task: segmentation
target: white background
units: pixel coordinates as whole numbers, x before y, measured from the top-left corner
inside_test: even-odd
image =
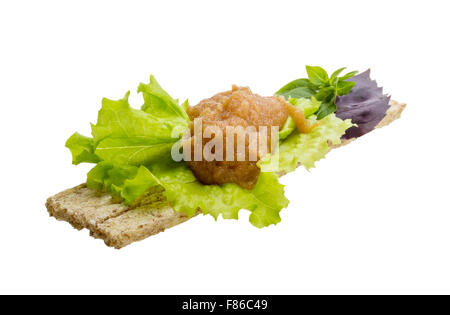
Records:
[[[168,294],[395,293],[450,293],[449,119],[449,1],[229,1],[5,1],[0,4],[0,126],[1,130],[0,293],[153,293]],[[118,251],[61,222],[48,217],[44,204],[47,197],[83,182],[89,165],[72,167],[70,153],[64,146],[65,141],[75,130],[89,135],[89,122],[95,122],[102,97],[121,98],[127,90],[132,90],[131,103],[138,108],[143,100],[135,92],[139,82],[147,82],[151,72],[168,92],[181,99],[189,98],[191,104],[237,84],[250,86],[258,94],[270,95],[290,80],[305,76],[304,64],[320,65],[331,71],[342,66],[362,71],[370,67],[373,76],[395,100],[409,103],[402,118],[386,128],[372,132],[350,145],[332,152],[309,173],[302,168],[281,179],[291,203],[288,209],[282,211],[282,223],[259,231],[248,223],[248,213],[242,211],[240,221],[215,221],[210,217],[201,217]]]

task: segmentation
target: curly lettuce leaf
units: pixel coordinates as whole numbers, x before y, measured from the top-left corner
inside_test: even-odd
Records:
[[[126,205],[131,205],[140,197],[148,192],[151,188],[161,185],[157,178],[145,167],[143,166],[138,167],[129,165],[117,165],[113,163],[103,161],[98,164],[88,173],[87,180],[87,187],[95,189],[108,191],[121,198]]]
[[[314,114],[318,110],[322,103],[318,101],[313,97],[311,99],[303,98],[298,99],[296,98],[290,98],[289,101],[290,104],[302,110],[306,118],[307,118]],[[279,132],[279,139],[282,140],[287,138],[293,131],[297,129],[292,117],[289,116],[285,123],[283,127]]]
[[[324,158],[329,149],[328,142],[334,145],[341,143],[341,137],[349,127],[355,126],[350,120],[342,120],[336,117],[335,114],[331,114],[319,121],[319,125],[313,129],[310,133],[299,133],[295,131],[280,144],[278,152],[266,156],[257,163],[263,172],[290,172],[296,169],[300,162],[308,170],[314,167],[316,161]],[[311,116],[309,121],[314,122],[315,116]]]
[[[164,119],[156,117],[141,110],[137,110],[130,107],[128,101],[129,91],[123,99],[116,101],[104,99],[102,103],[102,108],[99,112],[97,125],[92,125],[92,132],[96,145],[95,154],[105,161],[110,161],[119,164],[141,165],[155,161],[169,154],[171,147],[178,139],[178,134],[173,135],[173,127],[168,124]]]
[[[98,114],[97,125],[91,125],[92,130],[92,134],[96,143],[97,143],[108,137],[121,138],[127,137],[132,138],[149,137],[156,137],[162,139],[171,139],[171,130],[164,120],[143,111],[131,108],[128,99],[130,92],[128,91],[122,99],[116,101],[104,98],[102,101],[102,107]]]
[[[65,146],[71,151],[72,157],[72,162],[75,166],[81,163],[97,163],[102,160],[94,153],[95,149],[94,143],[94,139],[82,135],[76,132],[67,140]]]
[[[177,120],[175,121],[181,124],[185,124],[189,119],[185,109],[187,105],[187,101],[180,107],[178,100],[173,99],[165,90],[163,90],[153,75],[150,75],[150,84],[145,84],[141,83],[138,88],[138,92],[142,92],[144,99],[144,103],[141,108],[144,111],[153,115],[157,117],[169,119],[171,121]]]
[[[159,86],[156,80],[151,76],[149,85],[141,84],[139,90],[144,95],[144,104],[141,110],[132,108],[128,102],[129,92],[120,100],[103,99],[96,124],[91,124],[93,138],[84,137],[76,133],[67,141],[66,146],[71,150],[74,164],[84,162],[97,163],[101,161],[108,161],[116,164],[133,165],[144,165],[168,157],[173,144],[177,141],[189,124],[189,119],[185,110],[186,102],[181,105]]]
[[[240,187],[235,184],[213,185],[204,185],[197,181],[186,183],[174,182],[165,184],[167,200],[169,200],[176,211],[181,211],[191,216],[198,208],[202,209],[203,213],[212,215],[216,220],[221,213],[224,219],[238,219],[238,214],[241,209],[245,209],[251,212],[249,220],[255,226],[261,228],[272,224],[276,224],[281,221],[279,214],[281,210],[288,206],[288,201],[284,195],[284,188],[278,181],[277,176],[272,173],[262,173],[260,176],[256,185],[252,190],[247,190]]]
[[[250,190],[244,189],[235,184],[213,185],[204,185],[199,182],[185,163],[166,162],[150,166],[150,170],[161,183],[165,189],[165,195],[175,211],[183,212],[189,216],[194,215],[197,210],[201,209],[203,213],[211,215],[216,219],[221,215],[225,219],[238,219],[238,214],[240,210],[245,209],[251,212],[249,220],[253,225],[259,228],[278,223],[281,220],[279,214],[282,209],[287,207],[289,202],[284,195],[284,186],[280,184],[276,175],[272,173],[263,173],[261,174],[255,187]]]
[[[284,186],[279,183],[276,175],[272,173],[262,173],[255,187],[251,190],[244,189],[235,184],[215,185],[204,185],[199,182],[185,163],[167,161],[145,166],[116,165],[110,162],[101,162],[88,173],[87,187],[107,191],[122,198],[125,204],[130,205],[136,202],[141,197],[157,186],[163,189],[162,195],[166,198],[165,202],[169,203],[175,211],[182,212],[191,217],[200,209],[205,214],[212,215],[216,220],[222,213],[223,219],[238,219],[239,210],[245,209],[251,212],[249,220],[254,226],[261,228],[282,221],[279,214],[282,209],[287,207],[288,201],[284,195]]]

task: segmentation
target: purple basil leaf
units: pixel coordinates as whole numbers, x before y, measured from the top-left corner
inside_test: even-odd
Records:
[[[347,80],[350,81],[355,82],[355,85],[351,91],[346,95],[337,97],[335,102],[337,106],[336,116],[342,119],[351,119],[353,123],[357,124],[359,126],[349,128],[343,138],[349,139],[361,136],[373,130],[378,123],[384,118],[389,107],[390,96],[383,94],[382,88],[377,85],[376,81],[370,79],[370,70],[368,70]]]

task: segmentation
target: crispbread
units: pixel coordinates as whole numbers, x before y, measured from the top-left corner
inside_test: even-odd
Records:
[[[90,230],[91,236],[103,239],[107,245],[119,249],[131,243],[145,238],[163,231],[166,229],[188,220],[188,217],[181,213],[178,213],[169,207],[159,208],[156,209],[149,206],[132,209],[121,203],[117,203],[113,197],[109,194],[87,188],[85,184],[83,184],[62,192],[52,197],[48,198],[46,205],[49,214],[59,220],[68,222],[75,228],[79,230],[85,228]]]
[[[92,237],[103,239],[106,245],[119,249],[132,243],[144,239],[190,219],[183,214],[175,212],[171,207],[165,207],[156,209],[151,206],[143,206],[132,209],[117,201],[109,194],[87,188],[85,184],[75,187],[48,198],[46,205],[49,214],[59,220],[68,222],[76,229],[89,229]],[[384,119],[378,124],[376,128],[384,127],[399,118],[406,105],[391,100],[390,106]],[[332,146],[330,149],[345,145],[355,139],[341,141],[341,145]]]

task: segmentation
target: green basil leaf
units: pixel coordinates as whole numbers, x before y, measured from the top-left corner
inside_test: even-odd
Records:
[[[315,98],[319,101],[324,102],[328,102],[332,100],[334,98],[335,94],[335,88],[333,87],[327,87],[319,90],[319,91],[315,96]]]
[[[341,68],[332,73],[331,77],[330,78],[331,80],[338,77],[338,76],[342,71],[346,69],[346,67],[342,67],[344,68]]]
[[[317,89],[317,87],[311,83],[308,79],[298,79],[288,83],[275,93],[276,94],[280,95],[285,92],[292,90],[299,87],[304,87],[313,90]]]
[[[350,72],[339,78],[339,81],[344,81],[352,77],[358,73],[358,71],[354,71]]]
[[[338,96],[342,96],[348,94],[352,89],[355,85],[355,82],[349,81],[342,81],[338,82],[336,91]]]
[[[355,83],[345,81],[359,72],[357,71],[349,72],[340,78],[339,76],[346,68],[344,67],[340,68],[332,73],[330,77],[323,68],[316,66],[306,66],[306,69],[309,79],[299,79],[292,81],[281,88],[276,94],[284,96],[286,99],[293,98],[310,98],[314,96],[318,101],[323,102],[320,108],[317,112],[319,119],[323,118],[336,110],[335,100],[337,96],[342,96],[349,93],[352,89]]]
[[[316,85],[328,84],[329,80],[328,74],[327,73],[323,68],[316,66],[306,66],[306,69],[310,82]]]
[[[334,102],[323,102],[317,113],[317,119],[319,120],[327,116],[332,113],[334,113],[337,109],[336,104],[335,106]]]

